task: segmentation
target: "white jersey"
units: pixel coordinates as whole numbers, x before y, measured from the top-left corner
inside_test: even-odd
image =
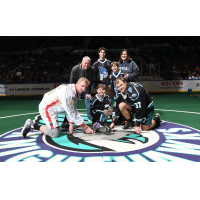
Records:
[[[70,123],[74,123],[78,126],[82,125],[84,121],[81,117],[77,110],[76,106],[77,102],[80,98],[80,96],[76,91],[75,84],[62,84],[56,88],[44,94],[43,98],[40,104],[39,105],[39,109],[40,113],[44,120],[44,118],[46,118],[45,122],[50,128],[54,128],[59,125],[57,124],[56,124],[55,120],[58,120],[58,113],[66,112],[67,114],[67,118]]]

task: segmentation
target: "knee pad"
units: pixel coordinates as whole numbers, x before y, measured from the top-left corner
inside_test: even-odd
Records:
[[[50,129],[48,128],[50,127],[46,127],[46,128],[44,133],[49,136],[52,137],[58,137],[59,133],[59,129],[58,128]]]

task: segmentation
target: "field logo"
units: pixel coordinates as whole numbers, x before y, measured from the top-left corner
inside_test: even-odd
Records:
[[[113,135],[103,135],[105,134],[94,135],[84,134],[81,128],[75,127],[73,136],[67,137],[66,133],[61,133],[59,137],[53,138],[44,135],[38,131],[33,131],[29,132],[27,138],[23,138],[20,133],[22,128],[11,131],[0,136],[0,162],[200,162],[200,132],[198,130],[178,124],[167,122],[162,122],[160,127],[153,130],[152,131],[142,132],[142,134],[133,134],[133,130],[123,130],[121,124],[115,127]],[[41,125],[45,125],[43,121],[39,116],[35,118],[35,122]],[[65,116],[60,114],[58,120],[60,126]],[[87,125],[90,124],[87,120],[86,114],[81,114]]]

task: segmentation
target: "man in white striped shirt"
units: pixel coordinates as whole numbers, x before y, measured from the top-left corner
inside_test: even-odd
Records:
[[[30,129],[38,130],[45,134],[45,135],[49,135],[51,137],[58,137],[59,133],[58,114],[64,112],[66,112],[67,119],[70,125],[68,134],[72,134],[73,130],[73,124],[74,122],[77,126],[81,126],[84,129],[85,133],[92,134],[93,134],[93,130],[87,126],[82,118],[78,112],[76,106],[77,102],[80,98],[80,94],[84,92],[87,88],[87,87],[90,83],[90,82],[87,78],[81,77],[76,84],[63,84],[52,90],[44,94],[43,98],[40,104],[39,105],[39,111],[42,118],[46,125],[47,126],[41,126],[35,123],[30,119],[27,120],[21,132],[22,135],[25,139]]]

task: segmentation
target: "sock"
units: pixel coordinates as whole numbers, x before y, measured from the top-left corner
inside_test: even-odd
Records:
[[[132,123],[132,118],[128,119],[125,120],[129,122],[127,123]]]
[[[33,128],[34,126],[34,130],[40,130],[41,125],[39,125],[35,123],[34,122]]]
[[[155,117],[154,119],[157,125],[158,117]]]

